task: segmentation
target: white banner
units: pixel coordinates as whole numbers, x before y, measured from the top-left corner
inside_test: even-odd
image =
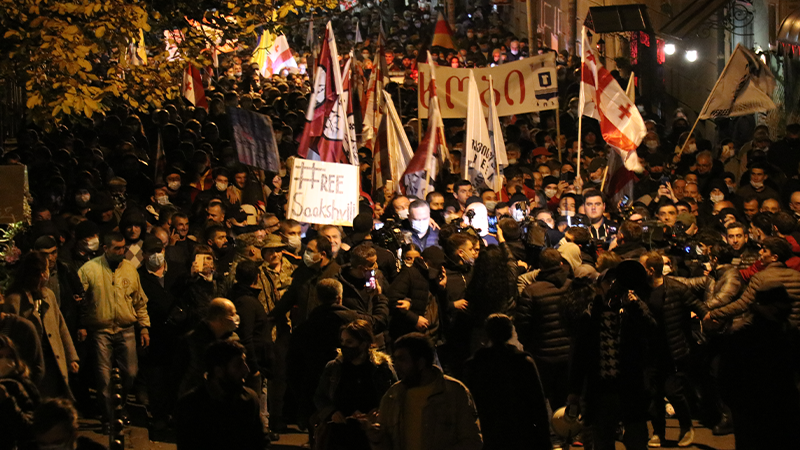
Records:
[[[330,163],[296,158],[292,167],[287,217],[304,223],[327,224],[346,226],[352,226],[352,222],[359,211],[358,205],[359,197],[359,167],[349,164]]]
[[[557,77],[555,63],[555,54],[549,53],[489,68],[465,69],[455,69],[444,66],[436,66],[436,89],[443,118],[466,118],[467,114],[469,70],[473,70],[477,82],[484,114],[488,113],[489,91],[489,76],[494,79],[494,95],[499,117],[558,108],[558,98]],[[419,64],[418,112],[420,118],[427,118],[430,84],[430,66],[426,64]]]
[[[485,118],[480,105],[478,86],[471,70],[469,76],[468,99],[469,105],[466,126],[466,136],[462,167],[462,178],[467,179],[476,187],[486,186],[491,187],[495,186],[494,177],[500,175],[496,173],[495,156],[492,147]]]

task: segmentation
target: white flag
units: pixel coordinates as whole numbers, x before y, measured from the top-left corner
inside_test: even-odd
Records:
[[[469,71],[468,102],[466,126],[466,137],[462,167],[462,177],[477,187],[486,186],[494,188],[496,182],[495,178],[499,178],[496,172],[496,164],[490,138],[476,81],[472,70]]]
[[[489,80],[489,106],[488,131],[493,152],[495,156],[497,175],[494,179],[494,185],[488,186],[496,192],[500,192],[502,188],[502,177],[501,179],[502,170],[509,165],[502,131],[500,124],[494,92],[494,86],[492,77],[490,75]]]
[[[381,116],[381,124],[375,146],[376,153],[380,154],[380,158],[373,161],[375,172],[373,176],[374,187],[378,188],[384,186],[387,180],[391,179],[394,183],[394,189],[399,193],[401,186],[400,182],[406,169],[414,154],[390,94],[384,90],[381,94],[384,98],[383,106],[384,112]]]
[[[776,107],[770,96],[775,88],[775,79],[769,68],[752,52],[738,44],[717,81],[698,118],[704,120],[719,117],[732,117],[767,111]]]

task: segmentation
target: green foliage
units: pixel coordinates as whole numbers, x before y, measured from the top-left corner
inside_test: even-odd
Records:
[[[48,129],[68,117],[88,118],[119,104],[142,110],[161,107],[163,102],[178,97],[183,68],[190,64],[200,67],[211,65],[212,53],[208,49],[226,45],[244,51],[252,48],[257,31],[263,27],[275,28],[275,20],[311,7],[336,7],[336,0],[244,0],[201,1],[183,0],[0,0],[0,80],[14,80],[25,87],[28,119]],[[165,44],[165,31],[179,30],[180,39],[171,42],[179,49],[171,59]],[[143,34],[147,43],[147,63],[143,64],[134,54]],[[204,27],[191,26],[202,22]]]

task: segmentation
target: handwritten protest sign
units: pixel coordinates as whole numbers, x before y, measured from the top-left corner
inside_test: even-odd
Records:
[[[558,89],[554,53],[548,53],[489,68],[463,69],[455,69],[443,66],[436,66],[436,90],[443,118],[467,118],[469,70],[473,70],[477,83],[485,115],[488,111],[489,91],[489,75],[494,79],[494,95],[498,114],[500,117],[558,108]],[[431,88],[430,75],[430,67],[426,64],[419,64],[418,112],[420,118],[427,118],[428,112],[429,92]]]
[[[296,158],[293,166],[289,193],[288,218],[297,220],[304,223],[329,224],[347,226],[352,226],[352,221],[358,213],[359,190],[358,186],[359,172],[359,167],[354,165],[323,162]]]

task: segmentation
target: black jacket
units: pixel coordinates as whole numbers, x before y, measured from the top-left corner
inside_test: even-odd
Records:
[[[241,321],[236,332],[239,337],[240,343],[245,347],[248,366],[252,375],[259,371],[264,378],[271,378],[273,354],[271,328],[267,314],[258,298],[259,290],[236,283],[229,293],[229,297],[235,306]]]
[[[213,450],[224,449],[261,450],[265,448],[265,442],[258,398],[255,392],[243,386],[236,395],[227,394],[224,399],[216,399],[211,395],[207,386],[203,384],[183,397],[178,402],[175,415],[177,438],[177,448],[181,450]]]
[[[634,259],[638,260],[641,256],[643,254],[647,252],[647,249],[643,246],[641,242],[632,242],[628,243],[626,242],[613,249],[612,252],[620,256],[623,260]]]
[[[505,344],[480,349],[466,362],[464,382],[473,396],[481,423],[481,430],[484,441],[484,450],[504,450],[543,449],[550,448],[549,418],[546,407],[545,398],[536,365],[530,355],[509,344]]]
[[[310,268],[301,263],[293,273],[291,285],[268,315],[274,320],[278,321],[291,311],[291,319],[293,328],[298,326],[307,320],[312,312],[319,304],[316,297],[316,285],[321,279],[333,278],[337,276],[340,270],[340,265],[332,260],[328,265],[321,269]]]
[[[85,294],[83,286],[75,270],[67,264],[59,260],[57,263],[57,274],[60,292],[58,300],[65,323],[74,341],[76,341],[77,335],[77,330],[82,328],[81,319],[85,312],[87,302],[83,301]],[[81,300],[76,300],[74,296],[78,296]]]
[[[554,363],[563,363],[568,361],[571,343],[567,323],[566,311],[564,307],[572,284],[569,271],[563,266],[542,270],[537,277],[537,281],[527,286],[523,291],[518,301],[514,316],[519,338],[525,349],[532,354],[535,358]]]
[[[692,337],[691,311],[701,318],[709,311],[706,305],[695,297],[687,286],[668,276],[664,280],[665,292],[662,312],[659,317],[652,304],[648,303],[650,310],[659,322],[659,328],[663,330],[666,336],[657,336],[656,340],[665,338],[673,361],[678,361],[689,355]],[[649,302],[650,298],[642,300]]]
[[[169,364],[173,355],[175,343],[179,335],[177,327],[170,321],[170,317],[176,305],[176,300],[168,285],[170,278],[166,274],[169,270],[165,273],[163,287],[158,277],[148,271],[144,265],[138,269],[141,285],[148,299],[147,309],[151,324],[150,330],[151,344],[149,348],[149,354],[155,364]]]
[[[343,286],[342,305],[354,311],[358,314],[359,318],[365,320],[372,325],[373,331],[376,335],[385,331],[388,327],[389,313],[387,296],[375,290],[366,288],[363,280],[355,280],[349,274],[350,265],[344,265],[341,269],[336,279],[341,282]],[[376,279],[382,290],[385,291],[389,289],[389,284],[382,275],[380,271],[376,271]]]
[[[412,266],[403,268],[389,288],[387,294],[391,319],[389,327],[389,332],[392,339],[396,339],[406,334],[417,331],[416,326],[419,317],[423,316],[429,321],[428,334],[434,333],[438,327],[438,310],[436,301],[432,294],[438,290],[438,278],[430,279],[431,272],[425,262],[418,257]],[[401,300],[408,300],[411,304],[409,310],[405,311],[397,309],[397,303]]]

